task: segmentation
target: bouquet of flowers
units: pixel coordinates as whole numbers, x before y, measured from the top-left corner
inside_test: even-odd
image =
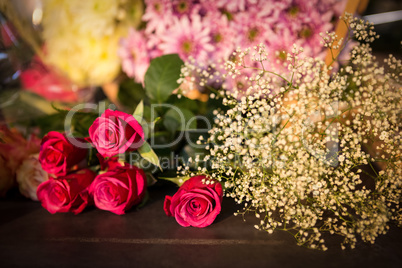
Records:
[[[147,202],[147,189],[161,179],[172,181],[180,187],[174,195],[166,196],[163,209],[182,226],[205,227],[211,225],[221,210],[221,204],[224,194],[245,207],[235,214],[254,213],[260,222],[254,227],[271,233],[279,228],[293,234],[299,245],[326,250],[324,232],[344,236],[343,249],[348,243],[353,249],[358,238],[373,243],[378,235],[387,232],[390,221],[401,225],[402,174],[401,165],[401,61],[391,56],[381,66],[372,54],[370,44],[377,36],[371,24],[347,14],[338,22],[346,1],[261,0],[233,1],[221,0],[184,1],[146,0],[144,12],[141,1],[77,1],[45,0],[42,26],[44,44],[34,66],[43,66],[39,74],[32,69],[20,77],[25,83],[42,90],[46,81],[63,86],[71,82],[80,87],[106,84],[114,80],[115,97],[97,102],[66,106],[52,104],[54,113],[16,123],[27,126],[27,130],[36,134],[27,139],[5,128],[0,131],[0,165],[7,167],[0,178],[0,194],[4,195],[18,181],[22,194],[40,202],[50,213],[71,212],[77,215],[90,205],[120,215]],[[336,23],[345,23],[349,31],[344,39],[333,32]],[[49,70],[46,64],[56,66],[62,72]],[[126,75],[116,80],[121,68]],[[190,94],[195,88],[197,93],[196,99]],[[23,178],[35,178],[24,184]],[[46,77],[39,82],[34,77]],[[330,54],[330,62],[323,61]]]

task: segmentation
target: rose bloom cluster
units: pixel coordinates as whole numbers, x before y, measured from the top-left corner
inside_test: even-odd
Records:
[[[147,188],[147,181],[145,172],[138,167],[129,165],[120,159],[119,155],[136,150],[144,144],[145,140],[143,129],[139,122],[131,115],[118,111],[107,109],[102,115],[94,120],[88,131],[88,137],[84,138],[69,137],[64,133],[51,131],[44,136],[42,140],[33,135],[28,141],[18,132],[4,127],[0,128],[0,198],[4,196],[17,182],[21,193],[25,196],[34,200],[39,200],[44,208],[51,213],[71,212],[75,214],[81,213],[86,207],[94,205],[98,208],[120,215],[141,202],[145,196]],[[211,225],[220,212],[223,193],[222,185],[216,180],[201,175],[187,179],[173,196],[166,196],[164,209],[167,216],[173,216],[181,226],[205,227]],[[96,150],[100,165],[88,167],[87,158],[91,144]]]
[[[128,36],[120,41],[119,54],[122,60],[122,69],[129,77],[133,77],[138,82],[143,82],[144,76],[151,59],[164,54],[177,53],[183,61],[194,61],[210,75],[213,75],[214,65],[229,58],[237,48],[243,49],[260,44],[266,44],[268,59],[273,66],[280,67],[286,62],[286,55],[295,43],[306,48],[302,55],[323,58],[325,54],[324,49],[320,42],[319,32],[332,31],[337,20],[343,11],[346,1],[342,0],[290,0],[286,1],[268,0],[248,0],[240,1],[218,0],[205,0],[199,1],[177,0],[172,1],[162,0],[145,0],[146,9],[142,19],[146,24],[145,28],[141,30],[130,29]],[[228,81],[232,86],[235,81]]]
[[[43,169],[49,174],[50,178],[37,187],[37,196],[43,207],[51,213],[64,212],[80,213],[88,206],[94,204],[98,209],[106,210],[119,215],[123,214],[132,207],[141,202],[145,195],[147,184],[145,173],[142,169],[119,162],[117,155],[138,149],[144,141],[144,135],[142,127],[134,117],[125,113],[108,109],[99,117],[93,123],[89,129],[89,137],[81,139],[69,137],[64,133],[50,131],[42,140],[39,156],[39,161]],[[88,152],[88,142],[97,150],[100,163],[100,170],[97,174],[87,166],[86,159]]]

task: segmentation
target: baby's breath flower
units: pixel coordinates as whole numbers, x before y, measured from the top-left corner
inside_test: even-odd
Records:
[[[250,49],[236,51],[237,61],[229,61],[223,64],[221,77],[246,75],[248,88],[244,90],[233,89],[231,94],[224,95],[223,102],[229,109],[224,113],[215,110],[215,127],[210,130],[208,142],[209,155],[206,160],[212,164],[211,177],[223,182],[227,195],[245,207],[235,215],[253,212],[261,222],[254,227],[272,233],[276,228],[294,232],[299,245],[306,245],[312,248],[327,249],[321,233],[326,231],[343,237],[342,248],[348,245],[354,249],[358,236],[365,242],[374,243],[376,237],[387,232],[389,221],[402,225],[400,202],[402,196],[401,121],[401,76],[402,62],[391,56],[385,60],[385,66],[381,66],[376,61],[367,42],[371,42],[376,36],[371,24],[346,14],[344,20],[361,43],[350,51],[350,65],[340,67],[336,73],[321,60],[313,58],[302,58],[298,56],[303,50],[296,46],[288,53],[286,63],[291,73],[284,74],[266,69],[266,60],[264,47],[260,45]],[[326,33],[321,36],[327,48],[337,48],[341,43],[334,33]],[[247,65],[250,59],[258,64]],[[378,173],[375,165],[383,169]]]

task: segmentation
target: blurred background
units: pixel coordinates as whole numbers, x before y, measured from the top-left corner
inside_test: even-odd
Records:
[[[7,18],[0,13],[1,33],[2,39],[0,43],[0,124],[5,121],[5,116],[8,122],[23,119],[23,117],[34,117],[39,114],[47,114],[53,110],[49,103],[37,98],[33,95],[24,95],[18,96],[17,92],[21,87],[21,72],[16,70],[22,70],[30,64],[31,59],[35,52],[32,48],[36,40],[30,40],[31,42],[21,42],[21,37],[13,33],[13,27],[7,22]],[[373,51],[380,61],[389,54],[393,54],[398,58],[402,58],[402,50],[401,46],[402,34],[402,0],[369,0],[365,10],[361,16],[375,23],[375,30],[380,35],[380,39],[375,41],[372,45]],[[42,11],[42,0],[0,0],[0,6],[11,2],[19,16],[23,17],[28,23],[20,26],[27,30],[26,33],[39,33],[41,29]],[[48,95],[48,100],[57,99],[62,99],[66,101],[86,101],[78,95],[76,90],[73,85],[62,79],[58,79],[54,84],[52,95]],[[79,91],[95,98],[93,100],[105,98],[101,89],[96,90],[89,88],[90,92],[83,90]],[[23,107],[19,106],[21,104],[15,99],[20,98],[29,97],[29,102],[32,105],[26,105],[27,101],[22,102]],[[46,70],[44,74],[40,73],[37,75],[47,75]],[[4,38],[4,36],[11,36],[11,38]],[[67,94],[72,92],[76,94]]]
[[[383,53],[387,54],[391,53],[400,57],[402,54],[401,42],[402,40],[402,0],[370,0],[368,4],[367,8],[363,15],[364,16],[369,16],[374,14],[378,14],[385,13],[378,18],[385,18],[383,19],[391,18],[391,14],[396,17],[392,17],[395,21],[386,23],[376,24],[375,28],[377,32],[380,36],[380,39],[375,41],[372,46],[374,51],[378,53]],[[393,11],[399,11],[399,13],[388,13],[386,12],[391,12]]]

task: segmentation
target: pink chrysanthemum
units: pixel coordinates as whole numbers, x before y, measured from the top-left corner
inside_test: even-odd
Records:
[[[284,70],[283,67],[286,62],[287,57],[287,53],[291,52],[293,45],[296,41],[296,37],[292,34],[290,30],[286,28],[282,28],[277,31],[269,40],[268,45],[267,43],[266,49],[268,56],[269,61],[273,65],[270,67],[277,68],[279,72]]]
[[[197,14],[201,7],[200,4],[197,4],[198,1],[178,0],[172,0],[172,12],[173,16],[178,17],[186,16],[190,16],[194,14]]]
[[[234,40],[236,36],[236,32],[234,30],[230,25],[228,20],[226,16],[220,13],[216,12],[217,13],[211,14],[204,18],[205,23],[207,23],[210,30],[211,42],[215,49],[211,53],[211,58],[215,62],[221,59],[227,59],[231,55],[235,48]]]
[[[128,35],[126,39],[121,39],[119,48],[118,53],[122,60],[122,68],[125,73],[130,77],[134,77],[137,82],[143,83],[145,73],[150,63],[150,60],[146,44],[146,41],[143,33],[135,30],[131,28]]]
[[[300,27],[297,32],[298,41],[296,42],[298,46],[305,48],[303,55],[308,56],[315,57],[323,59],[325,52],[323,45],[321,44],[322,38],[319,33],[325,33],[326,31],[330,31],[333,27],[332,23],[330,22],[334,12],[327,12],[323,14],[318,13],[316,10],[311,10],[308,14],[308,20],[302,21],[301,20]]]
[[[143,21],[147,22],[145,32],[148,34],[154,32],[157,34],[163,32],[169,24],[171,24],[173,19],[172,12],[172,2],[169,0],[145,0],[146,9],[144,14],[142,17]]]
[[[230,12],[235,12],[244,11],[251,6],[257,4],[258,0],[217,0],[217,4],[220,8],[224,8],[226,10]]]
[[[230,92],[235,94],[234,97],[238,99],[241,99],[241,97],[245,96],[247,91],[251,89],[249,88],[253,85],[248,78],[249,78],[252,73],[253,72],[249,69],[246,69],[242,70],[241,74],[236,76],[236,77],[227,76],[223,84],[222,83],[222,88]]]
[[[236,41],[236,45],[242,48],[252,47],[261,43],[265,44],[272,37],[273,33],[271,25],[274,21],[273,18],[265,17],[260,15],[258,9],[252,9],[252,10],[245,12],[238,13],[235,17],[233,23],[233,28],[238,34]]]
[[[211,13],[219,12],[219,8],[217,4],[216,0],[199,0],[198,2],[200,3],[199,12],[200,15],[202,16],[207,15]]]
[[[210,42],[210,30],[201,22],[201,17],[197,15],[193,15],[190,20],[188,17],[184,16],[180,19],[174,18],[174,23],[167,31],[162,34],[160,38],[161,42],[158,47],[164,54],[174,53],[178,53],[181,58],[185,61],[189,59],[190,56],[197,60],[204,62],[208,62],[208,53],[214,49]]]

